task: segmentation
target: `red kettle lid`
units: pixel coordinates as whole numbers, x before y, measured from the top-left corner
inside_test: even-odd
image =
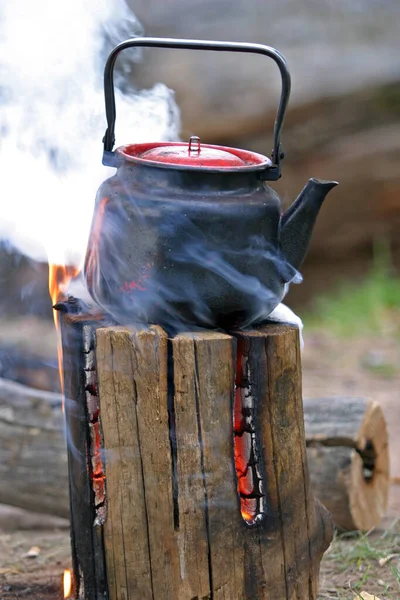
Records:
[[[198,170],[231,172],[244,171],[254,171],[263,170],[272,165],[271,160],[263,155],[245,150],[215,145],[202,144],[198,136],[192,136],[188,143],[176,142],[163,142],[134,144],[123,146],[117,149],[118,154],[124,159],[132,162],[154,167],[190,170]]]

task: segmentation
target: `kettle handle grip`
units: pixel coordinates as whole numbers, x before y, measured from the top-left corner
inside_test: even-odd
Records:
[[[121,51],[131,47],[143,47],[174,48],[194,50],[228,51],[239,53],[249,53],[265,55],[273,59],[280,70],[282,85],[281,94],[274,125],[274,146],[272,154],[273,165],[264,171],[263,179],[276,180],[280,177],[280,162],[284,155],[282,151],[280,140],[281,131],[290,93],[291,81],[285,57],[277,49],[261,44],[218,41],[145,37],[137,37],[125,41],[117,45],[110,54],[105,65],[104,76],[104,87],[106,116],[108,125],[103,140],[104,145],[103,164],[116,167],[117,162],[112,151],[115,141],[115,130],[116,112],[113,73],[116,60],[118,55]]]

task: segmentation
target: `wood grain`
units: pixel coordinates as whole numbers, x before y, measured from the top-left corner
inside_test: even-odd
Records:
[[[230,598],[240,597],[244,588],[243,567],[244,563],[243,546],[239,533],[245,529],[240,513],[233,457],[233,392],[235,361],[235,344],[231,337],[222,333],[202,332],[177,336],[173,341],[173,353],[178,471],[179,524],[189,539],[184,558],[189,592],[182,595],[182,599],[195,597]]]
[[[108,582],[111,600],[132,600],[138,598],[161,600],[316,600],[320,560],[332,537],[332,524],[326,511],[311,495],[308,475],[301,393],[301,369],[298,334],[294,327],[270,325],[257,330],[227,334],[203,330],[178,335],[171,340],[157,326],[137,331],[115,326],[98,329],[96,347],[101,419],[103,430],[107,482],[108,514],[104,529]],[[259,513],[253,524],[246,523],[242,515],[234,458],[233,405],[235,385],[240,387],[243,398],[253,397],[248,409],[255,432],[254,460],[261,479]]]
[[[149,547],[140,446],[139,442],[134,379],[132,368],[130,335],[128,330],[115,328],[104,329],[100,328],[96,333],[96,354],[101,418],[103,429],[106,480],[107,484],[107,518],[104,529],[108,585],[111,600],[127,600],[137,595],[145,600],[153,598],[149,554]]]
[[[239,362],[247,379],[249,390],[255,399],[255,422],[258,435],[260,468],[262,473],[265,498],[264,516],[258,528],[250,529],[246,543],[246,598],[261,598],[267,600],[282,598],[289,600],[313,600],[317,597],[319,567],[320,561],[332,538],[332,524],[327,511],[313,499],[310,489],[306,455],[301,392],[301,365],[298,330],[289,326],[268,325],[256,330],[237,333]]]

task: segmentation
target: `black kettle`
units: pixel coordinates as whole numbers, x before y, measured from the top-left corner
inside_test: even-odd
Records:
[[[115,175],[105,181],[98,190],[84,268],[88,289],[95,302],[121,323],[140,322],[156,323],[173,328],[193,325],[226,328],[243,327],[264,321],[285,295],[289,283],[299,278],[298,271],[306,254],[317,215],[327,193],[337,183],[311,179],[287,211],[282,215],[279,197],[266,183],[280,178],[282,154],[280,135],[290,91],[290,77],[285,58],[276,49],[258,44],[153,38],[134,38],[119,44],[111,53],[105,67],[105,96],[108,127],[105,133],[103,163],[117,168]],[[173,142],[130,144],[113,150],[116,113],[113,78],[114,65],[119,52],[133,46],[255,53],[271,57],[279,67],[282,81],[282,90],[274,128],[274,147],[271,157],[240,149],[204,144],[194,135],[187,143]]]

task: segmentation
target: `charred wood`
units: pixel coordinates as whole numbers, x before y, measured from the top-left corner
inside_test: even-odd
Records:
[[[92,450],[90,430],[91,425],[86,398],[86,375],[88,338],[95,334],[89,319],[76,321],[68,315],[79,311],[79,306],[73,299],[66,301],[61,322],[63,349],[63,365],[65,392],[65,415],[68,434],[68,464],[70,507],[70,521],[72,562],[75,575],[74,588],[77,597],[87,600],[102,600],[107,598],[107,590],[105,576],[102,523],[98,519],[98,511],[97,498],[93,484],[94,476],[92,465]]]

